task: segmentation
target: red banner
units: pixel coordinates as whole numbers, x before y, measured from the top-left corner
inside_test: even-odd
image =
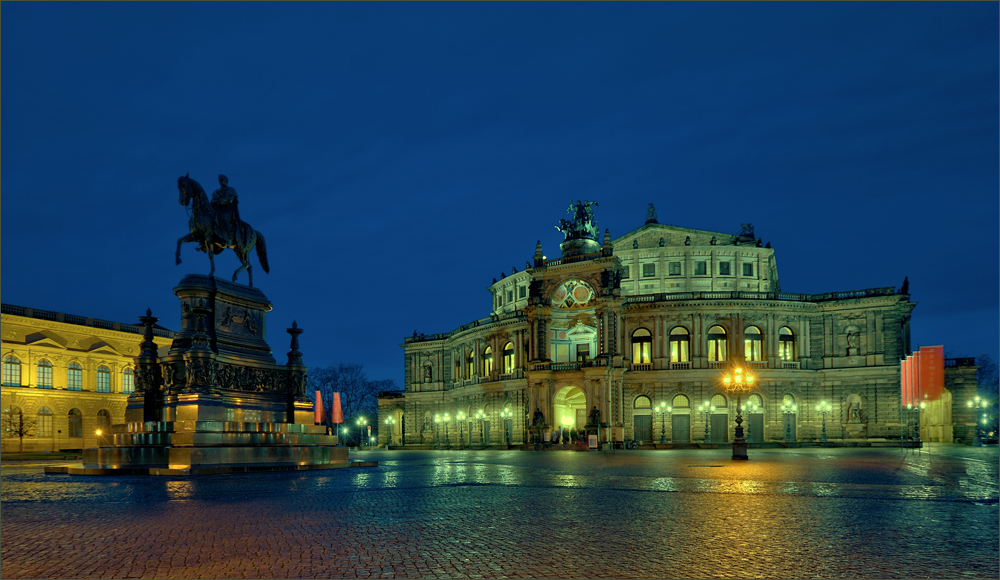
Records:
[[[909,396],[909,373],[908,369],[909,357],[900,360],[900,372],[901,394],[901,402],[904,407],[907,403]]]
[[[343,423],[344,419],[342,410],[341,405],[340,393],[335,391],[332,412],[332,422],[336,424]]]
[[[315,391],[314,414],[314,418],[315,424],[319,424],[323,423],[323,408],[321,392],[319,390]]]
[[[926,401],[933,401],[938,399],[944,391],[944,349],[943,345],[920,347],[921,400]]]

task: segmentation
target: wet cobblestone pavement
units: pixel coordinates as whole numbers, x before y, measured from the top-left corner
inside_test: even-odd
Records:
[[[353,458],[377,459],[379,467],[294,473],[240,474],[179,478],[43,475],[44,464],[4,463],[0,468],[0,574],[4,578],[407,578],[412,577],[525,578],[998,578],[1000,573],[997,449],[934,444],[921,451],[893,449],[752,449],[750,462],[732,462],[729,449],[595,452],[451,451],[375,451],[352,454]]]

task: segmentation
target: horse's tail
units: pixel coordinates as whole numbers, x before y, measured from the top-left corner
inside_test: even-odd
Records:
[[[269,273],[269,267],[267,257],[266,244],[263,236],[259,231],[256,232],[257,240],[256,247],[258,259],[265,273]]]

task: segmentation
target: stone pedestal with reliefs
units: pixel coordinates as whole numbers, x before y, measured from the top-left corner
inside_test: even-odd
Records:
[[[160,357],[152,340],[152,328],[157,320],[148,312],[142,319],[147,332],[136,361],[136,392],[129,398],[125,425],[115,430],[113,446],[84,450],[84,470],[93,473],[146,473],[167,475],[279,469],[302,469],[347,466],[347,448],[336,446],[336,438],[326,434],[325,427],[314,425],[311,405],[305,397],[306,371],[297,340],[302,331],[295,322],[287,331],[292,337],[286,365],[277,364],[265,337],[267,315],[273,306],[259,289],[200,275],[189,275],[173,290],[181,302],[181,328],[168,351]]]

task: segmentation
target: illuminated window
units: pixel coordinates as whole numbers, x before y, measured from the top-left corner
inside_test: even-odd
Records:
[[[641,328],[632,333],[632,360],[633,364],[646,364],[650,363],[651,357],[651,348],[652,340],[650,332],[647,329]]]
[[[454,368],[453,381],[458,382],[461,377],[461,366],[459,360],[455,360]]]
[[[74,408],[69,411],[68,416],[68,437],[83,437],[83,419],[82,414],[78,409]]]
[[[788,361],[794,361],[796,357],[795,348],[796,343],[794,334],[790,328],[786,326],[781,328],[779,331],[779,356],[781,360]]]
[[[671,330],[669,335],[670,357],[670,362],[689,362],[690,358],[689,352],[689,334],[686,328],[678,326]]]
[[[68,364],[67,377],[67,390],[79,391],[82,390],[82,367],[76,362]]]
[[[742,276],[753,276],[753,263],[742,263]]]
[[[127,394],[134,392],[134,372],[132,368],[125,368],[122,373],[122,392]]]
[[[690,404],[688,397],[684,395],[678,394],[673,398],[672,403],[673,408],[689,408]]]
[[[491,346],[487,346],[483,352],[483,363],[482,374],[484,377],[488,376],[492,374],[493,366],[493,358]]]
[[[782,401],[782,405],[786,407],[790,407],[795,404],[795,399],[793,395],[789,394],[784,394]]]
[[[705,261],[695,261],[695,275],[701,276],[707,275],[707,267]]]
[[[634,408],[639,409],[647,409],[651,408],[651,402],[649,398],[645,396],[638,396],[634,402]]]
[[[515,354],[513,342],[507,342],[503,347],[503,372],[506,374],[513,373],[515,366]]]
[[[110,393],[110,369],[104,365],[98,367],[96,375],[97,380],[96,387],[96,391],[100,393]]]
[[[725,409],[727,406],[727,400],[725,396],[720,394],[715,394],[711,399],[711,405],[719,409]]]
[[[727,276],[731,274],[731,262],[719,262],[719,275]]]
[[[111,423],[111,417],[109,412],[105,409],[101,409],[97,414],[97,428],[103,431],[103,433],[107,433],[110,431]]]
[[[682,274],[681,269],[681,263],[677,261],[673,261],[668,263],[668,275],[673,276],[679,276]]]
[[[53,365],[47,360],[42,359],[37,362],[37,386],[40,388],[52,388]]]
[[[8,355],[3,358],[2,367],[2,384],[5,386],[21,386],[21,364],[18,358],[12,355]]]
[[[589,360],[590,350],[590,344],[576,344],[575,346],[576,362],[585,362]]]
[[[754,326],[748,326],[744,332],[744,355],[746,361],[759,361],[763,360],[762,354],[763,348],[763,341],[760,329]]]
[[[474,352],[470,350],[467,355],[466,360],[466,369],[465,378],[472,378],[474,375]]]
[[[647,263],[642,265],[642,277],[656,277],[656,263]]]
[[[53,412],[47,407],[42,406],[37,410],[37,420],[36,433],[38,437],[52,437]]]
[[[21,409],[16,406],[4,408],[2,417],[3,429],[3,437],[17,437],[20,430],[23,425],[24,420]]]
[[[727,360],[727,339],[726,332],[721,326],[715,325],[708,329],[708,353],[709,361],[719,362]]]
[[[761,409],[758,410],[763,410],[763,405],[762,398],[757,394],[751,394],[747,399],[747,405],[755,405]]]

